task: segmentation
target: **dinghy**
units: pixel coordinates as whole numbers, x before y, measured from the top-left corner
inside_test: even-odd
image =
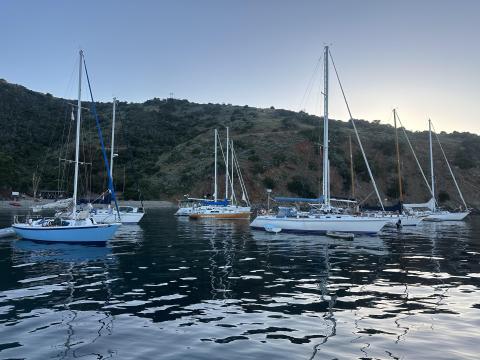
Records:
[[[334,238],[344,239],[349,240],[353,240],[355,236],[353,233],[340,232],[332,231],[327,231],[326,234],[328,236]]]
[[[11,227],[6,228],[0,229],[0,238],[4,238],[11,237],[15,236],[15,232],[13,228]]]
[[[276,234],[282,231],[283,230],[279,227],[275,226],[271,224],[266,224],[264,228],[266,232],[274,233]]]

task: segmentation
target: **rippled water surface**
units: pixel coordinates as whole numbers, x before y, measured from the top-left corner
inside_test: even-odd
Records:
[[[250,230],[246,221],[192,221],[174,218],[172,210],[151,210],[139,226],[124,226],[106,248],[77,245],[50,245],[0,238],[0,358],[59,359],[81,358],[88,359],[351,359],[359,358],[426,359],[478,359],[480,351],[480,219],[472,216],[467,222],[443,223],[426,223],[416,228],[385,231],[380,237],[359,237],[352,241],[337,240],[319,236],[274,235]],[[0,227],[8,226],[13,215],[8,212],[0,212]]]

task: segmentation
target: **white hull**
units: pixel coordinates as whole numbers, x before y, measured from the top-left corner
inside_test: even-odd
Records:
[[[203,206],[194,208],[192,212],[189,216],[194,219],[206,218],[227,219],[249,219],[250,217],[251,211],[250,207],[245,207],[230,205],[225,206]]]
[[[460,221],[465,219],[469,214],[469,212],[455,212],[444,211],[440,212],[432,213],[425,218],[426,221]]]
[[[193,207],[180,207],[174,215],[177,216],[189,216],[191,213],[192,215]]]
[[[344,215],[323,215],[316,217],[288,217],[280,218],[270,215],[260,215],[250,225],[252,228],[265,230],[265,228],[272,227],[279,228],[283,231],[313,233],[340,232],[369,234],[377,234],[389,221],[383,218],[367,217]]]
[[[89,215],[98,223],[106,224],[110,224],[120,222],[123,224],[138,224],[145,214],[144,212],[138,212],[138,208],[131,208],[131,211],[122,211],[123,206],[120,209],[120,217],[118,216],[118,212],[114,209],[94,209]]]
[[[9,228],[0,229],[0,238],[5,238],[15,236],[15,232],[13,228],[11,227],[7,227]]]

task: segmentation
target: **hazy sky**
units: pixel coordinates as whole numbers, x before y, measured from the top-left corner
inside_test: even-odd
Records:
[[[425,129],[430,116],[439,130],[480,132],[477,104],[480,99],[480,1],[472,0],[332,1],[296,0],[244,0],[106,1],[0,0],[0,78],[61,97],[74,97],[74,74],[79,48],[84,49],[97,100],[108,100],[114,95],[125,101],[143,101],[155,97],[166,97],[172,92],[176,97],[204,103],[208,102],[282,108],[320,113],[318,102],[319,75],[306,104],[302,106],[302,99],[324,45],[329,43],[355,118],[390,120],[392,107],[396,107],[406,126],[415,129]],[[347,120],[347,113],[331,71],[331,117]]]

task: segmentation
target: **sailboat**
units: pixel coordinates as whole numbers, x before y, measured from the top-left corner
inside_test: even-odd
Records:
[[[121,206],[117,209],[113,208],[109,204],[108,208],[93,208],[91,211],[91,215],[97,223],[111,223],[120,222],[123,224],[137,224],[143,217],[145,213],[142,207],[136,207],[127,205],[125,206]],[[117,99],[113,97],[113,104],[112,127],[111,138],[110,161],[110,165],[109,174],[113,182],[113,166],[114,158],[118,155],[114,153],[115,145],[115,130],[116,108]]]
[[[77,211],[77,203],[78,185],[80,132],[81,116],[81,101],[82,79],[83,67],[85,63],[82,49],[79,54],[80,58],[79,65],[79,77],[77,111],[76,129],[74,184],[72,202],[72,211],[68,214],[56,216],[52,218],[30,218],[26,217],[25,222],[20,222],[16,215],[12,228],[20,238],[37,241],[53,242],[82,243],[104,243],[111,239],[120,225],[120,223],[106,224],[97,224],[90,215],[88,210],[83,210]],[[105,161],[106,159],[101,133],[92,96],[92,108],[95,114],[103,153]],[[116,204],[114,188],[109,173],[109,186]],[[88,73],[85,69],[89,85]],[[106,160],[106,165],[108,168],[108,163]]]
[[[203,198],[193,198],[186,195],[185,194],[184,199],[178,201],[178,208],[174,215],[175,216],[182,217],[186,217],[191,215],[195,207],[201,206],[201,203],[207,199]]]
[[[424,220],[431,221],[458,221],[462,220],[469,215],[470,212],[464,199],[455,177],[449,163],[442,146],[436,133],[435,134],[442,153],[446,162],[448,168],[460,197],[463,203],[465,210],[456,212],[451,212],[447,210],[442,210],[436,206],[435,189],[435,180],[434,171],[433,154],[432,131],[432,122],[429,118],[429,140],[430,162],[431,180],[431,184],[432,200],[433,198],[431,212]]]
[[[192,219],[212,218],[217,219],[249,219],[251,211],[248,195],[239,164],[234,150],[233,143],[229,138],[229,130],[227,126],[227,136],[225,164],[226,171],[225,176],[225,199],[219,200],[218,196],[217,155],[218,129],[214,130],[215,142],[215,150],[214,155],[215,159],[214,172],[214,191],[213,200],[204,200],[200,202],[200,206],[193,207],[189,217]],[[234,168],[237,173],[242,192],[242,201],[248,206],[241,206],[237,200],[234,190]],[[230,188],[230,200],[229,197],[229,186]],[[220,143],[220,149],[223,151]],[[231,163],[229,164],[230,159]]]
[[[399,196],[398,213],[394,214],[382,214],[382,216],[389,217],[393,220],[390,224],[398,227],[400,226],[418,226],[425,217],[424,215],[406,212],[403,205],[404,201],[403,196],[403,184],[401,168],[400,155],[398,135],[397,126],[397,114],[396,109],[393,109],[393,113],[395,134],[396,159],[397,165],[397,171],[399,191]]]
[[[420,163],[406,131],[397,113],[395,113],[412,154],[426,186],[431,196],[430,200],[424,203],[413,203],[403,204],[403,208],[410,214],[422,217],[424,221],[457,221],[462,220],[470,213],[449,163],[437,134],[434,133],[448,168],[464,206],[466,211],[452,212],[439,209],[435,198],[435,189],[434,168],[433,159],[432,124],[431,120],[429,120],[429,143],[430,161],[431,183],[429,183]]]
[[[318,211],[312,211],[308,213],[301,213],[289,208],[280,208],[277,214],[258,215],[250,224],[251,228],[263,230],[274,227],[283,231],[310,233],[322,233],[333,232],[352,233],[377,234],[390,220],[386,218],[378,216],[350,215],[335,211],[336,209],[331,206],[330,189],[329,160],[328,154],[329,146],[328,117],[328,89],[329,47],[325,45],[324,54],[324,122],[323,161],[323,185],[322,194],[317,201],[322,203]]]

